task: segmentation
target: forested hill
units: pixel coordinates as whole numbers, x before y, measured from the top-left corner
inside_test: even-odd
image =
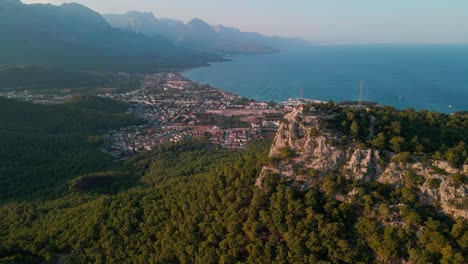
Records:
[[[0,67],[0,88],[15,88],[19,87],[31,89],[32,88],[74,88],[94,86],[103,86],[109,83],[110,76],[107,74],[70,71],[48,67],[28,66],[24,65],[22,66],[16,65],[14,66],[6,66]]]
[[[13,179],[21,179],[8,187],[19,193],[18,197],[6,187],[8,199],[22,201],[26,193],[35,189],[38,200],[23,202],[4,202],[0,209],[0,262],[11,263],[278,263],[466,263],[468,248],[468,225],[464,219],[449,217],[439,211],[438,204],[422,204],[414,191],[421,181],[419,174],[407,173],[401,186],[393,186],[377,181],[362,181],[350,179],[335,170],[321,178],[310,170],[310,177],[316,177],[316,183],[301,191],[283,177],[271,175],[263,183],[263,190],[254,185],[263,167],[277,161],[268,157],[271,143],[267,141],[254,141],[244,150],[226,150],[202,141],[191,141],[162,146],[150,153],[135,157],[123,163],[110,163],[100,155],[82,138],[69,137],[73,131],[82,131],[81,135],[92,135],[100,126],[71,125],[72,129],[58,129],[69,123],[68,117],[92,123],[96,114],[114,122],[105,126],[117,125],[119,105],[109,112],[103,111],[109,102],[93,102],[94,98],[81,98],[70,106],[44,107],[3,100],[0,105],[18,113],[2,114],[1,118],[11,123],[17,119],[21,139],[31,137],[24,145],[18,138],[10,138],[2,155],[11,161],[2,165]],[[334,129],[347,131],[348,126],[357,127],[346,140],[360,140],[361,118],[365,113],[352,111],[354,115],[344,113]],[[31,135],[30,130],[51,138],[64,135],[63,141],[42,141]],[[385,124],[391,119],[375,124],[375,128],[391,135]],[[49,146],[36,148],[49,154],[41,158],[31,146]],[[60,193],[60,197],[48,195],[37,191],[45,188],[50,192]],[[432,127],[440,123],[430,124],[424,119],[419,127]],[[42,114],[50,114],[53,118],[45,123]],[[284,161],[293,160],[293,156],[283,156]],[[60,184],[52,189],[51,180]],[[383,149],[393,146],[385,141]],[[398,121],[405,125],[403,114]],[[71,155],[66,153],[70,150],[78,150]],[[2,170],[2,180],[8,179]],[[29,174],[30,178],[17,178]],[[16,144],[23,148],[16,151]],[[408,144],[406,151],[412,150]]]
[[[302,188],[315,184],[316,181],[332,175],[338,175],[357,182],[378,182],[397,188],[406,185],[404,191],[413,195],[417,202],[423,205],[438,204],[437,208],[454,217],[458,216],[468,219],[468,148],[464,142],[468,142],[468,115],[464,114],[447,115],[425,111],[399,110],[389,107],[370,107],[366,109],[358,107],[341,107],[331,104],[318,104],[305,107],[305,111],[294,111],[286,115],[274,141],[270,154],[271,162],[264,169],[257,182],[258,186],[262,187],[264,181],[273,174],[284,177]],[[345,199],[358,190],[354,190],[349,193],[341,193]],[[331,188],[332,192],[338,191]]]
[[[111,159],[99,151],[98,147],[101,143],[100,133],[105,129],[114,128],[135,124],[139,122],[125,113],[127,106],[120,103],[101,98],[83,96],[74,98],[64,105],[44,106],[0,98],[0,167],[0,201],[11,200],[19,200],[50,195],[56,196],[68,179],[113,166]]]
[[[173,44],[167,39],[155,36],[151,37],[111,27],[101,15],[81,5],[73,3],[56,6],[47,4],[36,4],[28,5],[15,0],[1,1],[0,2],[0,41],[2,45],[0,52],[0,64],[46,66],[78,70],[97,71],[156,72],[162,69],[191,67],[205,65],[208,61],[220,59],[216,56],[205,54],[196,54]]]

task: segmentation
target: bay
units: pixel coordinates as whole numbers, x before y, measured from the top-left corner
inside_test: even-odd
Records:
[[[264,101],[282,101],[292,98],[298,98],[302,87],[304,97],[324,101],[332,100],[337,101],[359,100],[360,80],[364,80],[363,100],[371,101],[400,108],[414,108],[418,110],[425,109],[447,113],[468,110],[468,45],[378,45],[344,46],[313,46],[288,50],[275,54],[233,57],[232,61],[212,64],[208,67],[197,68],[186,71],[184,75],[193,80],[211,85],[218,88],[236,93],[246,97]]]

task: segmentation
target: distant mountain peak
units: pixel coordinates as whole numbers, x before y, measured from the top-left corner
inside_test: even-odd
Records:
[[[213,29],[212,28],[209,24],[202,20],[198,18],[195,18],[193,19],[189,22],[187,24],[188,27],[200,27],[198,28],[202,27],[207,28]]]
[[[141,18],[153,20],[158,20],[155,15],[151,12],[132,11],[130,11],[125,14],[125,15],[138,17]]]
[[[219,58],[217,56],[206,54],[195,54],[182,47],[177,46],[168,40],[157,35],[150,37],[124,30],[120,28],[114,28],[98,13],[82,5],[76,3],[57,5],[44,4],[24,5],[16,0],[0,0],[0,41],[1,45],[0,54],[0,64],[24,64],[83,70],[114,71],[130,71],[153,72],[163,68],[177,68],[203,65],[206,61]],[[153,24],[149,23],[148,29],[158,26],[158,20]],[[154,17],[149,12],[144,15]],[[140,26],[137,19],[136,25]],[[125,21],[124,26],[129,23]]]
[[[203,36],[203,38],[215,38],[217,34],[215,30],[214,30],[212,26],[200,19],[196,18],[193,18],[188,24],[187,22],[187,27],[188,31],[187,34],[194,35],[191,37],[195,37],[196,35]]]
[[[72,12],[73,15],[82,15],[86,14],[88,16],[93,16],[96,18],[101,18],[101,20],[105,21],[105,20],[100,14],[93,10],[83,5],[76,3],[72,2],[74,3],[64,3],[58,7],[61,9],[70,12]]]
[[[184,22],[183,22],[179,20],[172,19],[166,18],[161,18],[160,21],[166,23],[164,24],[173,25],[185,25]]]
[[[77,3],[65,3],[57,8],[62,11],[62,16],[58,22],[67,24],[71,24],[72,28],[79,29],[79,31],[83,31],[90,32],[98,30],[102,31],[110,28],[110,24],[98,13],[91,9],[87,7]]]
[[[231,32],[240,33],[242,32],[238,29],[230,27],[225,26],[221,24],[219,25],[214,26],[214,30],[219,33],[220,32],[226,31]]]
[[[192,20],[187,23],[189,24],[207,24],[206,22],[198,18],[193,18]]]
[[[180,21],[169,19],[149,19],[153,14],[138,12],[131,12],[122,15],[108,14],[103,15],[112,26],[139,33],[152,37],[157,36],[163,36],[178,45],[197,51],[209,52],[219,54],[259,54],[275,52],[280,49],[287,48],[300,42],[294,39],[266,36],[253,32],[243,32],[238,29],[221,25],[212,26],[198,17],[191,20],[186,24]]]
[[[84,11],[96,13],[95,11],[85,6],[78,3],[72,2],[70,3],[63,3],[60,7],[64,8],[68,8],[70,9]]]

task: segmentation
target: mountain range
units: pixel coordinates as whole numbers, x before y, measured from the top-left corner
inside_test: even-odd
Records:
[[[183,22],[171,19],[158,19],[152,13],[132,11],[124,14],[104,14],[103,16],[112,26],[153,37],[156,36],[162,36],[168,39],[174,43],[183,47],[198,51],[210,52],[224,55],[229,54],[256,54],[269,53],[299,45],[307,45],[307,41],[297,38],[271,37],[252,32],[243,32],[237,29],[221,25],[213,26],[196,17],[186,24]]]
[[[194,19],[187,24],[173,19],[156,19],[152,13],[131,12],[121,15],[102,15],[82,5],[74,3],[66,3],[59,6],[47,4],[24,4],[19,0],[1,0],[0,5],[0,41],[2,45],[0,51],[0,65],[28,65],[52,67],[70,70],[116,72],[155,72],[167,69],[176,69],[203,66],[210,62],[222,60],[222,56],[234,54],[257,54],[270,53],[294,45],[302,45],[307,43],[300,39],[292,39],[277,37],[267,37],[257,33],[248,33],[235,29],[222,26],[212,26],[199,19]]]
[[[205,54],[197,53],[176,45],[164,37],[156,36],[151,37],[121,29],[112,27],[101,15],[86,7],[75,3],[65,4],[58,6],[42,4],[35,4],[27,5],[18,0],[1,0],[0,5],[0,41],[2,45],[0,51],[0,64],[13,64],[36,65],[94,71],[152,72],[167,68],[181,68],[205,65],[207,62],[220,59],[220,57],[212,54]]]

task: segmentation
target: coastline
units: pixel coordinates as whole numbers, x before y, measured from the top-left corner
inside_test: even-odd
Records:
[[[164,71],[171,72],[176,72],[186,77],[184,74],[186,72],[195,69],[210,67],[211,67],[215,64],[222,63],[230,62],[234,60],[235,58],[244,57],[251,57],[264,55],[268,55],[279,54],[283,52],[280,50],[276,50],[272,52],[259,53],[255,53],[249,54],[250,53],[245,53],[227,54],[222,56],[220,60],[218,60],[210,61],[203,65],[199,66],[193,66],[184,68],[176,69],[168,69]]]
[[[425,110],[449,114],[468,110],[468,95],[466,91],[467,78],[460,74],[466,64],[459,59],[460,63],[447,65],[446,49],[441,48],[430,50],[431,62],[426,69],[421,68],[424,58],[428,55],[426,50],[419,51],[408,57],[408,52],[414,52],[415,46],[403,51],[401,47],[377,47],[370,52],[361,54],[362,49],[346,46],[340,48],[331,47],[295,50],[289,50],[273,56],[238,55],[226,57],[230,63],[223,64],[213,63],[203,67],[193,67],[178,71],[185,77],[198,82],[204,83],[257,100],[278,102],[293,98],[299,97],[299,89],[304,88],[304,97],[322,101],[332,100],[336,102],[351,101],[359,101],[359,81],[364,79],[364,89],[363,100],[391,106],[401,110],[412,108],[418,111]],[[393,64],[384,59],[401,60],[408,63]]]

